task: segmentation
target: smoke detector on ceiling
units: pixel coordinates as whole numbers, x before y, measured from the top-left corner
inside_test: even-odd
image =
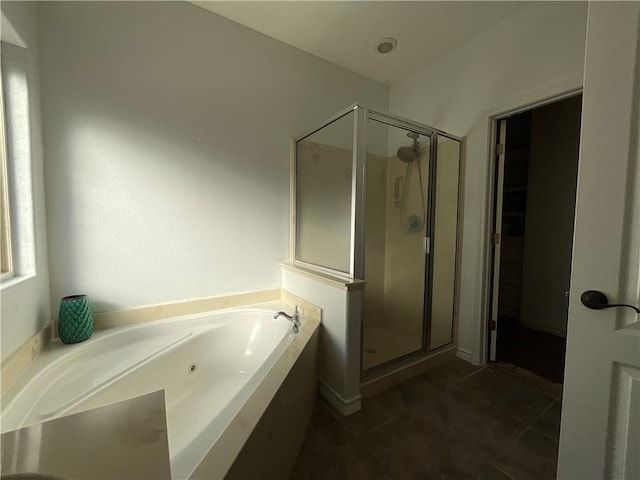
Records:
[[[384,37],[377,43],[376,48],[377,53],[382,54],[387,54],[391,52],[397,48],[398,43],[396,39],[392,37]]]

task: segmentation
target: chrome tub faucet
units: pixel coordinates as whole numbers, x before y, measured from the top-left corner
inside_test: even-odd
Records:
[[[292,317],[283,311],[279,311],[273,314],[273,318],[276,319],[281,316],[285,317],[287,319],[292,322],[292,330],[291,328],[292,333],[298,333],[300,324],[300,312],[297,304],[294,308]]]

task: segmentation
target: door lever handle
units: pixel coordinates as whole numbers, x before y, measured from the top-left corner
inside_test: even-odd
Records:
[[[589,290],[582,293],[580,299],[582,304],[588,308],[597,310],[615,307],[627,307],[632,309],[636,311],[636,313],[640,314],[640,308],[632,305],[624,304],[609,304],[608,298],[602,291]]]

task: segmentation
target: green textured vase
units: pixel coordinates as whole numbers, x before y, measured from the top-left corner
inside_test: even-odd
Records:
[[[62,298],[60,305],[58,325],[58,335],[62,342],[66,344],[78,343],[89,339],[92,335],[94,326],[93,315],[88,298],[84,295],[73,295]]]

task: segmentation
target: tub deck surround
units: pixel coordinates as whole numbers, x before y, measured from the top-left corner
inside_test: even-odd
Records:
[[[282,288],[281,295],[281,300],[284,304],[288,305],[291,310],[297,306],[301,316],[311,317],[321,322],[322,316],[322,310],[317,306],[300,297]]]
[[[96,330],[101,330],[114,327],[158,320],[184,315],[216,311],[222,309],[246,306],[280,300],[281,296],[281,289],[266,290],[245,292],[231,295],[218,296],[140,307],[124,310],[94,313],[94,326]],[[1,374],[0,397],[10,390],[19,378],[49,342],[57,336],[57,323],[55,320],[28,340],[2,363]]]
[[[106,312],[98,312],[94,314],[95,328],[100,329],[151,321],[185,315],[215,311],[230,308],[240,307],[274,301],[278,301],[282,298],[280,289],[270,289],[272,290],[253,291],[227,295],[210,297],[139,307],[130,309]]]
[[[29,339],[2,363],[0,378],[0,397],[10,390],[29,366],[40,354],[40,353],[56,335],[56,324],[52,322]]]
[[[265,411],[266,406],[280,391],[280,386],[294,368],[298,369],[298,374],[303,373],[306,378],[298,383],[297,389],[308,390],[308,380],[316,381],[317,377],[308,367],[311,361],[318,365],[317,350],[320,321],[311,317],[307,317],[298,334],[295,335],[289,347],[273,366],[252,395],[225,430],[220,440],[212,448],[190,478],[205,480],[225,478],[234,461]],[[313,395],[306,400],[300,398],[299,392],[292,392],[289,397],[286,391],[280,397],[286,396],[288,410],[283,410],[280,422],[289,422],[308,411],[309,415],[299,420],[306,426],[313,405]],[[296,438],[288,437],[284,440],[292,454],[297,455],[304,436],[303,433],[296,443]],[[299,365],[299,358],[306,356],[305,365]],[[269,434],[270,442],[278,441]],[[272,444],[266,444],[263,448],[272,448]],[[282,402],[276,408],[282,410]],[[290,384],[288,390],[293,390]],[[295,409],[295,413],[290,412]]]
[[[159,389],[165,389],[172,478],[188,478],[210,452],[225,451],[236,455],[319,323],[317,318],[303,316],[300,332],[293,336],[288,320],[272,318],[276,310],[291,310],[283,302],[270,302],[247,308],[221,310],[214,313],[197,314],[97,331],[91,339],[70,348],[57,340],[51,342],[17,382],[14,388],[2,398],[2,431],[20,428],[130,398]],[[217,440],[230,428],[236,433],[221,446]],[[224,460],[215,464],[216,472],[224,474]],[[233,454],[226,463],[227,469],[235,459]],[[236,415],[248,408],[238,420]]]
[[[2,475],[32,473],[36,472],[66,478],[96,479],[101,478],[125,478],[131,480],[153,479],[171,480],[171,472],[165,408],[165,396],[163,391],[157,391],[127,400],[2,434],[1,443]]]

